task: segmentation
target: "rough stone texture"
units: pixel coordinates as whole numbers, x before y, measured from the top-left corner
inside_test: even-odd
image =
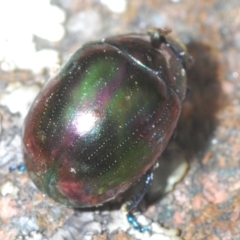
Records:
[[[173,34],[179,37],[188,47],[195,60],[193,67],[188,71],[189,83],[189,94],[184,103],[182,115],[176,133],[175,139],[186,155],[190,163],[189,171],[181,183],[176,186],[175,190],[165,196],[159,196],[157,200],[146,205],[146,211],[142,211],[147,218],[159,223],[168,228],[179,228],[183,239],[230,240],[240,239],[240,127],[240,66],[239,62],[240,50],[240,0],[178,1],[161,0],[139,1],[126,1],[126,9],[120,12],[111,10],[106,1],[54,0],[52,4],[56,4],[66,12],[67,19],[65,23],[66,35],[62,41],[53,43],[36,37],[35,42],[38,49],[51,48],[59,51],[62,60],[84,43],[91,40],[96,40],[109,35],[135,31],[140,32],[151,26],[162,27],[169,27],[173,30]],[[54,66],[50,66],[37,75],[22,69],[9,72],[0,69],[0,221],[0,239],[6,240],[17,239],[50,239],[54,240],[91,239],[97,240],[110,239],[172,239],[168,236],[164,238],[165,234],[152,236],[136,233],[129,226],[123,214],[117,209],[108,206],[101,210],[74,211],[58,204],[45,197],[33,186],[26,172],[9,171],[9,167],[23,162],[21,150],[21,128],[26,111],[37,92],[50,75]]]

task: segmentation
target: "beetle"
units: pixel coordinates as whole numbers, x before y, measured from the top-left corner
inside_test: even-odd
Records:
[[[177,123],[180,114],[182,102],[185,96],[187,83],[186,72],[190,59],[185,47],[178,41],[169,35],[169,30],[151,29],[148,33],[138,34],[134,33],[115,36],[106,38],[99,41],[87,43],[80,48],[69,58],[56,75],[47,82],[34,101],[25,120],[23,131],[23,150],[26,166],[30,177],[38,188],[56,201],[71,207],[83,208],[100,205],[115,198],[133,185],[140,179],[144,179],[143,183],[134,196],[124,204],[123,208],[128,214],[128,219],[131,224],[140,231],[147,230],[139,224],[131,213],[144,196],[152,180],[152,168],[169,141]]]

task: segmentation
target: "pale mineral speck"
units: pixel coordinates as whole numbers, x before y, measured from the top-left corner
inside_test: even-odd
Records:
[[[232,74],[233,78],[237,78],[239,76],[238,72],[233,72]]]
[[[214,138],[215,139],[212,139],[211,143],[214,145],[218,143],[218,140]]]
[[[0,192],[2,196],[5,196],[9,194],[10,195],[16,197],[19,190],[16,186],[14,186],[12,182],[8,181],[6,182],[2,185],[0,187]]]

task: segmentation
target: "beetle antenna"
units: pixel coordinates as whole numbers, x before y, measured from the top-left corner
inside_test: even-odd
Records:
[[[153,47],[158,48],[159,48],[162,42],[166,43],[166,41],[165,36],[166,36],[170,33],[171,33],[172,30],[169,28],[162,28],[164,29],[156,28],[151,28],[146,32],[150,35],[151,41],[151,43]]]

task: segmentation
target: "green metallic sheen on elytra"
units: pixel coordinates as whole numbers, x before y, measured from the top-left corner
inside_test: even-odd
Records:
[[[110,200],[126,190],[142,176],[154,163],[161,154],[169,140],[176,125],[181,110],[181,102],[185,95],[186,87],[186,78],[182,72],[183,68],[181,61],[170,47],[163,43],[158,49],[151,46],[150,36],[133,34],[109,38],[101,42],[95,42],[84,46],[75,52],[60,70],[56,76],[49,80],[35,100],[26,118],[23,133],[23,150],[27,168],[30,176],[38,188],[57,201],[75,207],[83,207],[94,206]]]

